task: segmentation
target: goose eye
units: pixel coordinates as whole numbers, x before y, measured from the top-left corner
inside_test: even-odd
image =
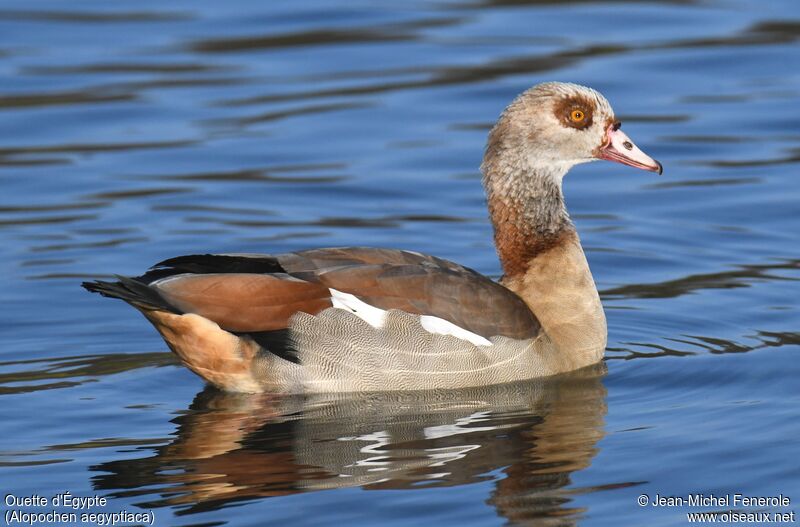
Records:
[[[584,111],[576,109],[577,110],[572,110],[570,114],[570,117],[573,122],[579,122],[584,120],[585,116],[585,115]]]

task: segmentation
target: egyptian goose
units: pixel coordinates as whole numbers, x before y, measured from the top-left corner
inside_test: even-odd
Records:
[[[189,255],[163,261],[138,278],[119,277],[117,282],[94,281],[82,284],[87,290],[126,301],[143,313],[187,367],[216,387],[229,391],[294,393],[438,389],[478,386],[552,375],[584,367],[602,359],[607,340],[606,318],[579,239],[565,207],[561,180],[572,166],[602,158],[661,174],[662,165],[641,151],[622,131],[607,100],[595,90],[574,84],[547,82],[522,93],[507,107],[490,133],[481,169],[503,275],[499,283],[455,263],[410,251],[354,247],[310,250],[273,256],[256,254]]]

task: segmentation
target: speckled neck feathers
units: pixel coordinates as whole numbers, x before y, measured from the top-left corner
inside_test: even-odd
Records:
[[[567,235],[575,232],[565,206],[561,185],[562,179],[570,167],[562,164],[536,165],[515,155],[516,151],[507,144],[508,138],[503,136],[503,127],[497,125],[490,135],[483,166],[484,176],[483,181],[487,196],[489,211],[494,228],[495,242],[505,276],[512,277],[525,273],[532,258],[557,244]]]

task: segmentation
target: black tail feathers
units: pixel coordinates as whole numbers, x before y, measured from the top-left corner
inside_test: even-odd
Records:
[[[147,310],[159,310],[179,313],[176,309],[168,304],[159,294],[156,290],[152,288],[147,284],[139,281],[135,279],[123,276],[115,275],[118,281],[114,282],[99,281],[83,282],[81,286],[88,290],[88,291],[98,293],[106,297],[121,299],[137,307]]]

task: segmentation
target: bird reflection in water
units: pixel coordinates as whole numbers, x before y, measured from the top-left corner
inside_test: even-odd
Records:
[[[573,472],[588,467],[597,451],[597,442],[602,438],[607,394],[602,382],[606,367],[601,364],[557,377],[496,386],[444,391],[319,395],[305,397],[231,394],[208,388],[198,394],[188,410],[176,419],[176,438],[149,457],[112,461],[91,467],[94,471],[106,473],[92,478],[96,490],[109,490],[112,496],[148,497],[138,504],[149,507],[178,506],[184,514],[215,509],[236,501],[347,487],[370,489],[413,489],[421,486],[453,486],[495,479],[489,502],[501,515],[515,522],[552,519],[557,525],[574,524],[583,510],[570,504],[575,490],[567,489]]]

